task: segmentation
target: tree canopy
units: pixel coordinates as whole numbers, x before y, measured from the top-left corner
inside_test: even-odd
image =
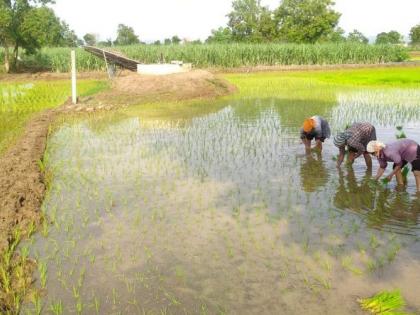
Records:
[[[388,32],[382,32],[377,35],[375,43],[378,44],[399,44],[404,42],[404,39],[402,35],[396,31],[392,31]]]
[[[83,39],[86,45],[91,46],[95,46],[97,43],[98,42],[97,37],[95,34],[91,33],[88,33],[83,36]]]
[[[333,10],[332,7],[335,3],[331,0],[283,0],[279,7],[275,11],[275,18],[277,22],[279,35],[280,40],[288,42],[303,43],[314,43],[334,32],[335,28],[338,24],[341,14]]]
[[[351,32],[349,34],[347,38],[347,41],[351,42],[355,42],[359,43],[366,44],[369,42],[368,38],[359,31],[355,29]]]
[[[275,41],[301,43],[314,43],[320,41],[326,41],[332,38],[336,41],[342,40],[342,33],[336,28],[340,17],[339,13],[333,10],[334,1],[330,0],[283,0],[278,8],[272,11],[267,7],[262,6],[260,0],[233,0],[232,5],[232,11],[226,16],[229,18],[227,27],[221,27],[212,31],[211,35],[206,41],[210,43],[231,42],[270,42]]]
[[[60,20],[55,14],[53,10],[44,5],[52,2],[52,0],[0,0],[0,44],[4,49],[5,72],[9,72],[11,67],[16,68],[20,48],[24,49],[26,53],[33,53],[43,46],[52,46],[77,45],[77,37],[73,31],[69,29],[68,25]]]
[[[139,38],[138,37],[135,33],[133,28],[125,25],[123,24],[119,24],[118,27],[117,33],[117,37],[115,43],[117,45],[128,45],[139,44],[140,42]]]
[[[410,36],[410,40],[412,45],[419,45],[420,43],[420,24],[417,25],[411,28],[409,36]]]

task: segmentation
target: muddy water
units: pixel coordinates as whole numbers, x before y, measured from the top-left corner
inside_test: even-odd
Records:
[[[382,290],[400,288],[411,312],[420,312],[420,197],[415,194],[415,183],[410,173],[406,191],[397,191],[393,183],[386,187],[373,184],[363,162],[358,160],[352,169],[344,168],[338,173],[332,157],[338,153],[329,139],[322,154],[305,155],[299,140],[299,126],[307,115],[320,114],[329,119],[334,133],[350,122],[369,119],[376,125],[379,138],[386,142],[395,139],[395,126],[403,124],[406,135],[420,142],[420,92],[416,90],[336,90],[334,98],[323,101],[309,99],[287,100],[278,98],[229,100],[212,113],[206,112],[191,119],[144,119],[133,114],[64,124],[50,139],[46,159],[54,178],[43,208],[52,222],[28,244],[33,256],[46,266],[46,277],[38,274],[37,286],[45,282],[42,299],[44,313],[89,314],[362,314],[356,300]],[[29,312],[35,306],[28,304],[26,308]]]

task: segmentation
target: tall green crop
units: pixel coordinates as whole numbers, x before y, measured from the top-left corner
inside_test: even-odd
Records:
[[[172,60],[181,60],[185,62],[192,63],[197,67],[206,68],[210,67],[227,68],[244,66],[275,65],[314,65],[337,64],[368,64],[405,61],[409,57],[407,51],[404,47],[393,45],[365,45],[354,43],[330,44],[252,44],[239,43],[235,44],[212,44],[196,45],[192,44],[182,45],[143,45],[121,46],[110,49],[121,52],[127,56],[142,63],[168,62]],[[45,48],[35,55],[23,58],[26,65],[41,69],[67,73],[70,69],[70,48]],[[86,52],[82,49],[77,49],[77,63],[80,71],[88,71],[105,70],[105,65],[102,60]],[[0,61],[3,59],[0,51]]]

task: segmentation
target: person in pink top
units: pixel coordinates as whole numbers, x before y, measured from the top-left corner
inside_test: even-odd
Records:
[[[398,185],[404,185],[403,177],[401,170],[406,164],[411,163],[413,172],[416,180],[417,191],[420,193],[420,146],[416,141],[408,139],[402,139],[385,145],[385,144],[379,141],[370,141],[367,146],[367,151],[375,155],[378,159],[380,167],[375,178],[377,180],[382,177],[389,161],[394,163],[393,172],[387,177],[390,182],[395,175],[397,178]]]

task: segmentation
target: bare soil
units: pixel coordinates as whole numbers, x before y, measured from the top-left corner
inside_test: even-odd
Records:
[[[17,227],[26,231],[32,222],[39,224],[41,219],[40,208],[45,192],[45,184],[44,175],[40,172],[39,162],[42,158],[45,148],[49,124],[57,116],[57,111],[53,110],[47,110],[29,122],[22,137],[18,140],[16,144],[0,157],[0,253],[4,250],[12,239],[12,233]]]
[[[214,98],[235,92],[235,87],[224,80],[207,71],[201,70],[195,70],[188,72],[163,76],[139,75],[138,74],[124,75],[115,79],[112,84],[112,89],[98,94],[91,100],[85,100],[86,103],[100,105],[132,105],[149,102],[170,101],[177,101],[203,98],[208,99]]]

